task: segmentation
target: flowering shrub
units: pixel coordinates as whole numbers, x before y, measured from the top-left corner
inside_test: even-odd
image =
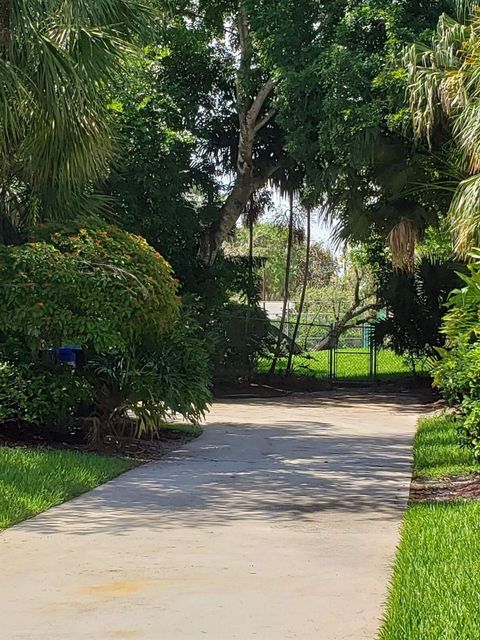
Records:
[[[59,423],[76,419],[82,407],[82,418],[92,417],[96,435],[116,429],[114,422],[132,420],[132,411],[140,419],[150,411],[148,423],[151,432],[170,411],[178,411],[190,419],[197,419],[205,410],[209,400],[207,355],[192,326],[187,332],[181,314],[176,282],[167,263],[144,239],[98,221],[90,220],[82,225],[59,226],[50,224],[38,229],[25,245],[0,247],[0,420],[12,420],[33,424]],[[87,366],[77,371],[43,361],[46,350],[57,348],[64,344],[77,344],[87,353]]]

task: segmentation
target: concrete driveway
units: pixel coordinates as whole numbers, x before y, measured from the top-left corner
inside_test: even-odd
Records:
[[[426,408],[409,396],[387,397],[339,392],[325,396],[297,396],[271,400],[224,401],[214,406],[205,435],[164,461],[139,468],[88,494],[0,534],[0,635],[7,640],[72,640],[126,638],[157,640],[281,640],[293,638],[304,640],[373,640],[380,623],[398,532],[409,489],[411,442],[418,413]]]

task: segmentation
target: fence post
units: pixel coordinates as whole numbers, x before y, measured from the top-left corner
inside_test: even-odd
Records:
[[[374,325],[370,324],[369,323],[370,345],[370,377],[375,384],[377,377],[377,346],[375,336],[375,329]]]
[[[336,362],[335,364],[335,341],[332,340],[334,325],[330,323],[329,332],[330,339],[329,350],[329,377],[332,382],[335,375]]]

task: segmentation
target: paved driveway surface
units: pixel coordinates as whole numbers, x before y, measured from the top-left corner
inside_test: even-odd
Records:
[[[418,413],[426,408],[408,396],[389,397],[338,393],[327,396],[296,396],[271,400],[224,401],[215,405],[204,436],[173,455],[170,459],[139,468],[88,494],[0,534],[0,636],[6,640],[107,640],[115,637],[154,640],[281,640],[293,638],[304,640],[373,640],[378,627],[409,485],[411,441]]]

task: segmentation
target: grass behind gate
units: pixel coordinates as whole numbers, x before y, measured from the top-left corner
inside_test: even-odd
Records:
[[[120,458],[81,453],[73,451],[0,447],[0,530],[33,516],[83,493],[117,476],[135,464],[131,461]]]
[[[457,501],[438,504],[416,504],[409,507],[403,523],[401,541],[397,554],[384,624],[378,640],[478,640],[480,636],[480,501]],[[469,450],[459,449],[455,421],[445,416],[421,419],[414,446],[414,475],[431,478],[454,474],[467,475],[480,472],[480,467]]]
[[[336,378],[357,381],[368,380],[370,376],[370,350],[359,348],[338,349],[336,359]],[[328,379],[330,370],[330,351],[316,351],[304,352],[294,356],[292,373],[296,375],[314,377],[320,379]],[[377,376],[384,380],[392,380],[412,376],[413,372],[410,364],[401,356],[396,354],[391,349],[381,349],[377,355]],[[264,358],[259,362],[258,369],[259,373],[266,373],[270,370],[271,359]],[[287,358],[279,358],[277,372],[282,373],[286,370]],[[419,374],[427,373],[420,368]]]

